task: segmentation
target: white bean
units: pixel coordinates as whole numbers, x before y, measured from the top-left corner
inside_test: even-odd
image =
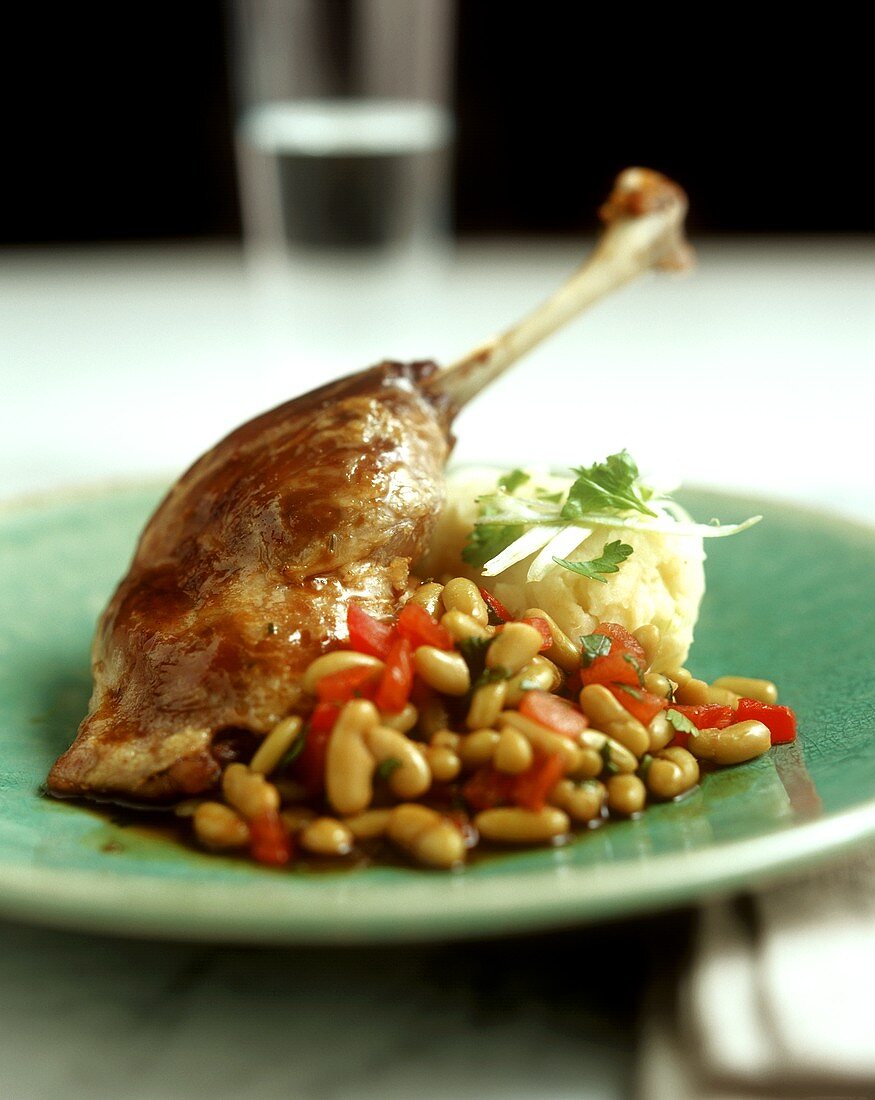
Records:
[[[373,778],[376,762],[365,742],[365,735],[377,727],[379,719],[378,712],[371,702],[364,700],[354,700],[345,705],[337,719],[327,746],[325,779],[328,800],[337,812],[344,815],[354,814],[367,809],[373,796]]]

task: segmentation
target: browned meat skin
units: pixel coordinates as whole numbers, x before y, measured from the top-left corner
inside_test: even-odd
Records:
[[[421,386],[437,369],[433,363],[385,363],[300,397],[241,426],[198,461],[172,489],[145,528],[129,572],[114,595],[99,624],[92,655],[94,686],[90,709],[71,748],[54,765],[47,784],[53,793],[161,801],[197,793],[214,785],[221,769],[209,747],[218,731],[239,726],[262,734],[300,703],[299,677],[311,659],[346,635],[346,606],[351,597],[378,615],[392,614],[407,591],[409,564],[423,553],[443,498],[443,469],[452,444],[449,427],[454,409]]]

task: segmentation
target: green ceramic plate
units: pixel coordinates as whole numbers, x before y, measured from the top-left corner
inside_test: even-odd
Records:
[[[557,926],[699,899],[784,873],[875,836],[875,532],[836,519],[787,506],[700,493],[686,496],[696,515],[738,519],[761,510],[767,521],[738,539],[710,543],[709,590],[691,664],[705,679],[730,671],[774,678],[801,718],[801,740],[756,761],[709,776],[698,791],[679,804],[652,807],[640,820],[609,825],[582,836],[565,848],[507,854],[452,875],[396,867],[318,874],[275,872],[190,850],[71,805],[41,798],[39,787],[56,755],[71,739],[89,696],[88,650],[95,620],[128,560],[136,534],[158,499],[158,490],[117,489],[6,509],[0,521],[0,913],[41,923],[154,936],[298,942],[447,938]]]

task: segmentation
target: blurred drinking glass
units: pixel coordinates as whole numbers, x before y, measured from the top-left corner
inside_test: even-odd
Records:
[[[449,224],[449,173],[453,123],[449,107],[453,18],[452,0],[239,0],[234,6],[235,19],[238,164],[246,240],[252,252],[291,260],[343,255],[352,265],[364,258],[408,257],[440,245]]]

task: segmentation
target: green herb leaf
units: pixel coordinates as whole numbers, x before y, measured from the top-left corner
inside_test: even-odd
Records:
[[[478,522],[469,534],[466,544],[461,553],[462,559],[475,568],[479,569],[518,539],[528,529],[525,523],[499,523]],[[478,520],[488,520],[490,516],[498,516],[505,508],[506,497],[494,494],[487,494],[477,498],[478,510]]]
[[[388,757],[379,763],[377,769],[377,773],[380,778],[387,781],[397,768],[401,767],[401,761],[393,757]]]
[[[503,476],[498,479],[498,486],[510,495],[518,488],[530,480],[530,476],[520,469],[516,469]]]
[[[599,753],[603,761],[604,766],[603,770],[609,774],[613,775],[618,773],[618,767],[613,763],[611,748],[609,741],[605,741],[600,750]]]
[[[527,529],[525,524],[475,524],[460,555],[467,564],[479,569],[523,535]]]
[[[486,668],[484,668],[473,684],[474,689],[493,683],[510,679],[510,674],[508,670],[502,667]]]
[[[646,777],[654,758],[651,754],[645,753],[641,758],[637,772],[642,779],[646,779]]]
[[[460,640],[456,645],[468,667],[472,684],[477,682],[485,668],[486,651],[491,643],[491,638],[470,637]]]
[[[500,616],[497,613],[488,601],[484,601],[487,603],[488,621],[488,626],[498,626],[504,624],[505,620]],[[487,639],[482,639],[487,641]]]
[[[561,490],[552,493],[545,489],[541,488],[536,488],[535,493],[535,499],[548,503],[558,504],[562,502],[564,494]]]
[[[596,580],[602,583],[606,583],[605,578],[599,574],[615,573],[619,571],[619,567],[633,552],[633,548],[618,540],[605,544],[602,554],[599,558],[584,562],[571,561],[553,556],[553,562],[575,573],[592,580]]]
[[[673,708],[668,708],[665,712],[665,717],[676,731],[688,733],[692,735],[696,735],[700,732],[691,720],[681,713]]]
[[[643,699],[643,696],[640,690],[629,685],[625,684],[619,684],[616,686],[637,700]]]
[[[609,655],[611,646],[611,640],[608,636],[598,633],[594,633],[580,638],[582,648],[581,653],[581,663],[583,668],[588,668],[597,657]]]
[[[561,513],[562,518],[574,521],[589,513],[607,510],[620,512],[635,511],[650,516],[657,516],[644,502],[653,494],[638,483],[639,474],[638,467],[627,451],[623,451],[608,457],[603,463],[596,463],[589,467],[573,468],[577,478],[571,487]]]
[[[639,659],[631,653],[624,653],[623,658],[634,670],[641,688],[645,688],[645,681],[644,676]],[[641,698],[640,693],[636,697]]]
[[[299,757],[305,746],[307,737],[307,729],[304,729],[295,739],[287,751],[280,759],[276,766],[275,770],[279,772],[290,766]]]

